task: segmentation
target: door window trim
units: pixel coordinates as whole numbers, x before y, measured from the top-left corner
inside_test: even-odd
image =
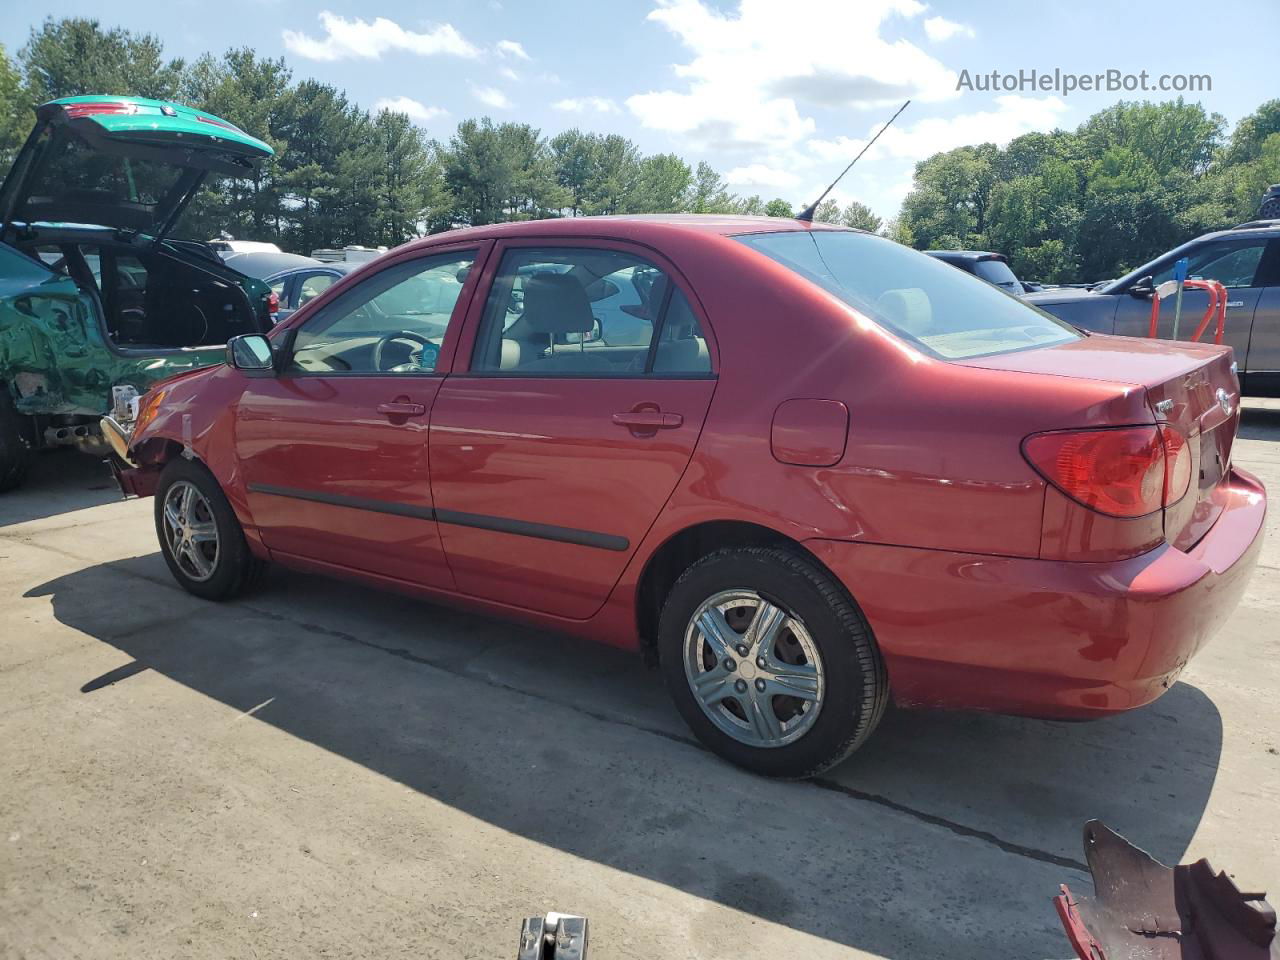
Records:
[[[398,372],[366,370],[338,371],[304,371],[288,365],[278,375],[280,379],[325,378],[386,378],[406,383],[415,379],[440,378],[450,375],[452,362],[480,279],[493,245],[493,240],[428,247],[406,252],[365,276],[349,289],[333,292],[339,285],[339,279],[309,303],[300,305],[287,320],[275,328],[274,333],[292,338],[309,325],[347,307],[358,298],[367,285],[388,271],[429,260],[469,252],[473,254],[472,266],[451,312],[434,371]],[[313,309],[305,310],[312,304],[317,304]],[[296,319],[307,310],[302,319]]]
[[[482,289],[473,295],[457,350],[457,367],[449,376],[482,379],[553,380],[718,380],[719,362],[718,344],[701,303],[684,276],[664,255],[644,244],[607,238],[548,236],[498,239],[490,252],[481,279]],[[472,368],[489,297],[506,254],[522,248],[549,249],[607,249],[641,258],[664,272],[671,282],[665,295],[659,322],[655,325],[646,361],[646,368],[651,367],[666,319],[673,289],[678,287],[684,295],[702,331],[708,348],[711,370],[701,373],[626,371],[612,373],[595,371],[582,373],[505,370],[476,370]]]

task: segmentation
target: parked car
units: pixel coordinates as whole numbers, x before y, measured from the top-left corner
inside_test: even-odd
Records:
[[[333,283],[361,265],[357,262],[337,262],[327,263],[308,257],[285,253],[246,253],[227,257],[227,263],[246,274],[266,281],[279,300],[278,322],[285,319],[301,306],[321,293]]]
[[[1262,199],[1258,212],[1258,219],[1280,219],[1280,184],[1276,184],[1269,187]]]
[[[1007,257],[998,253],[987,251],[953,250],[925,250],[926,254],[976,276],[1013,295],[1021,295],[1038,285],[1025,284],[1017,278],[1009,266]]]
[[[1086,289],[1059,288],[1027,296],[1029,302],[1083,329],[1111,334],[1144,337],[1149,333],[1153,287],[1173,278],[1177,260],[1187,257],[1189,276],[1217,280],[1229,288],[1224,341],[1233,348],[1244,394],[1255,396],[1280,396],[1280,221],[1254,222],[1200,236],[1141,266],[1121,278]],[[1183,298],[1180,338],[1190,337],[1209,302],[1207,293],[1189,288]],[[1158,334],[1165,337],[1173,336],[1174,298],[1162,300]]]
[[[1259,482],[1230,463],[1240,396],[1226,348],[1087,335],[932,258],[865,232],[773,218],[661,216],[511,223],[459,230],[407,244],[315,298],[268,335],[233,338],[226,365],[168,379],[142,398],[120,479],[126,494],[153,495],[160,549],[176,581],[195,595],[219,601],[240,592],[269,560],[317,575],[339,575],[656,654],[678,709],[700,739],[721,756],[767,775],[807,776],[836,763],[868,738],[889,702],[1068,718],[1097,717],[1143,705],[1162,694],[1237,603],[1259,553],[1266,498]],[[614,344],[596,333],[595,306],[629,288],[647,335]]]
[[[273,242],[238,240],[217,238],[207,241],[207,245],[225,259],[235,255],[250,253],[281,253],[279,246]]]
[[[221,362],[229,336],[267,331],[274,306],[268,285],[229,268],[205,244],[175,239],[172,234],[180,213],[207,175],[244,176],[273,150],[224,120],[185,106],[140,98],[84,96],[52,101],[37,109],[37,123],[0,188],[0,491],[20,484],[36,448],[70,443],[101,454],[108,451],[98,426],[102,415],[176,372]]]

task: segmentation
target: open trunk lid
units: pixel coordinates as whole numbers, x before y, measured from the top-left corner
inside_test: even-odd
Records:
[[[1240,391],[1230,347],[1099,335],[1094,336],[1047,348],[967,360],[969,366],[1123,383],[1144,390],[1154,420],[1178,430],[1187,441],[1192,457],[1191,484],[1186,495],[1165,510],[1165,539],[1180,549],[1189,550],[1212,526],[1223,509],[1224,483],[1230,468],[1232,448],[1238,426]]]
[[[96,225],[165,237],[208,173],[237,177],[249,176],[257,164],[274,154],[272,148],[219,117],[183,105],[142,98],[93,95],[67,98],[44,104],[37,109],[37,122],[0,188],[0,240],[17,224],[64,222]]]

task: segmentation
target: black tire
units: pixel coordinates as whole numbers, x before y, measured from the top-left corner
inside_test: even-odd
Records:
[[[658,650],[662,672],[678,709],[699,740],[721,757],[749,770],[772,777],[803,778],[814,776],[844,759],[866,740],[882,717],[888,701],[889,687],[884,665],[867,622],[848,592],[815,562],[798,551],[781,547],[724,548],[699,559],[680,576],[665,600],[659,623]],[[717,594],[741,590],[751,591],[799,619],[819,656],[824,680],[820,708],[808,729],[793,741],[777,746],[754,746],[734,738],[713,723],[695,696],[686,673],[686,629],[702,605]]]
[[[165,466],[160,476],[155,496],[155,524],[162,555],[175,579],[187,591],[204,599],[219,601],[235,597],[257,581],[267,565],[250,552],[241,526],[225,495],[211,472],[200,463],[178,456]],[[217,531],[217,550],[212,572],[206,579],[197,579],[175,556],[166,531],[164,511],[170,489],[180,482],[192,484],[204,499]]]
[[[5,492],[16,488],[24,482],[34,457],[34,452],[28,435],[30,431],[30,419],[16,410],[7,384],[0,383],[0,492]]]

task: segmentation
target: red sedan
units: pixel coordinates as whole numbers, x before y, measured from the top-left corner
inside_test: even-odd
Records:
[[[131,465],[120,477],[127,493],[156,496],[155,520],[163,555],[179,584],[209,600],[236,595],[268,560],[318,574],[341,575],[655,654],[679,709],[698,736],[719,755],[767,775],[807,776],[838,762],[871,735],[888,702],[1082,719],[1133,708],[1159,697],[1238,602],[1259,552],[1266,497],[1259,481],[1230,463],[1240,395],[1229,349],[1087,335],[948,265],[871,234],[780,219],[664,216],[524,222],[453,231],[403,246],[341,280],[271,333],[229,343],[227,364],[168,380],[145,395],[130,430],[108,421]]]

